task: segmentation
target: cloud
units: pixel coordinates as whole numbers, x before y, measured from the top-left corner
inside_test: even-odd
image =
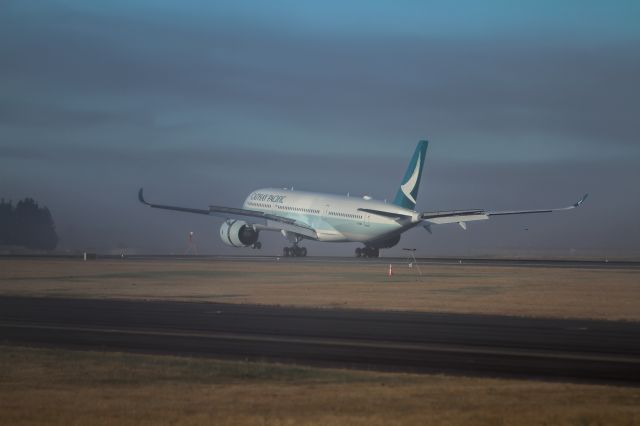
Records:
[[[135,116],[125,111],[115,111],[62,106],[58,105],[48,105],[35,103],[29,104],[22,101],[2,101],[0,105],[0,126],[27,128],[43,128],[47,130],[64,130],[70,128],[93,128],[115,124],[120,125],[147,125],[151,122],[150,118],[139,115]]]
[[[2,81],[20,88],[18,92],[41,90],[50,106],[58,100],[60,108],[37,120],[55,124],[56,116],[83,115],[67,102],[90,106],[86,122],[116,119],[126,123],[128,117],[122,110],[146,110],[145,119],[188,110],[206,109],[248,118],[259,117],[281,123],[368,136],[381,130],[389,135],[431,132],[469,141],[473,138],[516,139],[532,133],[545,145],[564,140],[590,142],[590,152],[605,139],[611,144],[634,148],[637,144],[640,89],[635,80],[640,71],[639,45],[633,42],[607,47],[531,40],[451,39],[405,35],[343,38],[312,33],[290,34],[259,23],[249,28],[215,20],[209,25],[195,24],[185,19],[145,18],[130,14],[102,15],[70,9],[64,15],[65,19],[45,21],[47,25],[5,28],[5,55],[8,66],[1,70]],[[19,110],[22,105],[8,102],[4,110]],[[19,119],[14,112],[4,120]]]

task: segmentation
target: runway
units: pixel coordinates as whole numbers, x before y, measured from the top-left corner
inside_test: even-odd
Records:
[[[96,256],[97,259],[141,261],[158,261],[167,260],[190,261],[214,261],[251,262],[314,263],[349,264],[406,264],[411,260],[407,257],[360,258],[345,256],[327,256],[287,257],[267,255],[180,255],[146,254],[125,255],[101,254]],[[443,257],[439,258],[423,257],[417,257],[417,262],[421,265],[445,265],[478,266],[566,268],[597,269],[640,269],[640,261],[626,260],[579,260],[557,259],[520,259],[498,258],[455,258]],[[82,259],[82,254],[10,255],[0,255],[0,259]]]
[[[640,323],[575,320],[537,319],[491,316],[345,310],[323,310],[230,304],[148,301],[0,297],[0,341],[6,344],[21,344],[104,350],[127,351],[256,360],[271,360],[304,364],[383,370],[615,383],[640,385]]]
[[[536,267],[602,269],[640,269],[640,262],[630,261],[584,260],[523,259],[498,259],[476,258],[415,258],[419,265],[425,265],[499,266],[504,267]],[[271,262],[275,261],[284,262],[317,263],[362,264],[406,264],[413,260],[408,257],[394,257],[364,258],[329,256],[292,257],[256,256],[243,256],[218,255],[204,257],[213,260]],[[155,256],[141,256],[133,256],[133,259],[159,259]],[[175,259],[189,260],[189,256],[176,256]]]

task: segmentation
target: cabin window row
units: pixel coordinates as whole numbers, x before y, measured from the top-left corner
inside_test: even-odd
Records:
[[[344,217],[358,219],[362,219],[362,217],[361,215],[338,212],[336,212],[328,211],[329,215],[341,217]]]
[[[262,203],[250,201],[247,204],[251,206],[265,208],[270,209],[273,207],[269,204]]]
[[[318,210],[298,207],[288,206],[277,205],[278,208],[284,210],[300,212],[305,213],[319,214],[321,212]]]

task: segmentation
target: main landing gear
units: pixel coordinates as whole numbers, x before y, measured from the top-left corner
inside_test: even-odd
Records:
[[[251,248],[256,249],[261,249],[262,247],[262,246],[261,242],[258,241],[252,245]]]
[[[357,257],[366,257],[375,258],[379,257],[379,250],[380,249],[372,247],[366,246],[362,248],[359,247],[355,249],[356,258]]]
[[[299,247],[298,245],[294,245],[291,247],[285,247],[283,250],[283,256],[286,257],[306,257],[307,255],[307,249],[304,247]]]

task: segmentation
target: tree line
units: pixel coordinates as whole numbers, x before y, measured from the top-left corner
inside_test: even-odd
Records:
[[[53,250],[57,246],[58,238],[52,216],[48,208],[44,207],[39,207],[33,198],[25,198],[13,206],[12,202],[5,202],[4,198],[0,202],[0,245],[22,246],[29,249],[40,250]]]

